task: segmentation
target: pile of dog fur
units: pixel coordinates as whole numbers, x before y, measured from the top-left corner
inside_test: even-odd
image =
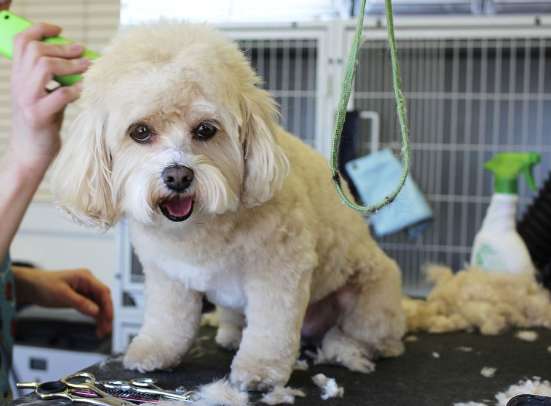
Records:
[[[507,406],[508,402],[514,397],[518,395],[527,394],[547,396],[551,396],[551,385],[549,381],[545,380],[542,381],[540,377],[535,377],[531,379],[522,380],[517,383],[512,385],[503,392],[497,393],[495,396],[495,402],[490,401],[482,402],[474,402],[474,401],[454,403],[454,406],[487,406],[491,405],[500,406]]]
[[[510,327],[542,327],[551,328],[551,303],[550,292],[537,283],[533,275],[528,273],[512,274],[484,271],[477,268],[469,268],[454,274],[451,269],[441,266],[430,266],[426,269],[427,279],[435,285],[426,300],[403,299],[403,306],[406,314],[409,331],[426,331],[432,333],[441,333],[462,330],[477,330],[486,335],[495,335]]]

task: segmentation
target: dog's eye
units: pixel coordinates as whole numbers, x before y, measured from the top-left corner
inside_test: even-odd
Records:
[[[142,144],[147,143],[151,140],[153,134],[153,130],[147,125],[143,123],[138,123],[131,126],[129,130],[129,134],[131,138],[137,142]]]
[[[206,122],[202,122],[193,130],[194,138],[203,141],[205,141],[211,138],[216,134],[217,130],[217,129],[212,123]]]

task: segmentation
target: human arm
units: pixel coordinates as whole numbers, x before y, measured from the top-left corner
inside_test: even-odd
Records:
[[[0,259],[6,255],[24,215],[49,166],[61,147],[60,131],[65,107],[79,96],[80,89],[79,85],[56,88],[53,92],[45,89],[54,76],[84,72],[89,65],[88,61],[80,57],[84,49],[81,45],[54,45],[41,42],[41,38],[59,35],[60,27],[47,24],[37,24],[15,37],[11,80],[12,106],[12,131],[4,157],[0,161],[0,207]],[[15,277],[18,304],[36,304],[52,307],[72,307],[98,320],[98,334],[103,335],[110,331],[113,312],[109,289],[95,278],[89,271],[81,269],[55,272],[46,272],[26,267],[12,267]],[[0,1],[0,9],[9,9],[10,1]]]
[[[44,176],[47,169],[57,154],[61,144],[59,133],[61,126],[65,106],[78,97],[80,90],[79,85],[58,88],[52,92],[46,91],[46,85],[55,75],[59,75],[84,72],[89,65],[88,61],[79,57],[83,51],[83,47],[79,45],[53,45],[40,42],[43,37],[58,35],[61,31],[59,27],[47,24],[37,24],[17,36],[14,47],[11,81],[12,103],[12,131],[6,152],[0,163],[0,216],[2,223],[0,230],[0,256],[5,256],[32,198]]]

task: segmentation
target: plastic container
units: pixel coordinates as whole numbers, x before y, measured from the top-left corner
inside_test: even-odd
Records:
[[[532,167],[541,161],[539,154],[535,153],[498,153],[489,161],[485,164],[485,168],[494,174],[494,194],[480,230],[476,236],[474,241],[471,259],[471,265],[480,267],[489,271],[516,273],[523,272],[534,272],[535,268],[531,259],[530,254],[523,240],[516,229],[516,217],[518,198],[517,192],[519,175],[524,175],[529,187],[535,190],[536,186],[532,173]]]

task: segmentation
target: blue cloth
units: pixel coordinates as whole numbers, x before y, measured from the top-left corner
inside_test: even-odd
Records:
[[[11,397],[11,393],[9,385],[9,372],[11,368],[14,331],[15,299],[15,287],[13,274],[11,268],[10,258],[7,254],[4,258],[0,258],[0,299],[1,321],[2,329],[0,337],[0,359],[1,363],[0,376],[0,404],[5,404]]]
[[[346,164],[346,169],[364,204],[369,205],[375,204],[391,193],[396,187],[400,178],[402,169],[401,164],[388,148],[351,161]],[[409,175],[402,190],[393,203],[385,207],[370,217],[375,233],[379,237],[394,233],[408,227],[411,236],[417,236],[423,232],[432,216],[432,211],[422,193]]]

